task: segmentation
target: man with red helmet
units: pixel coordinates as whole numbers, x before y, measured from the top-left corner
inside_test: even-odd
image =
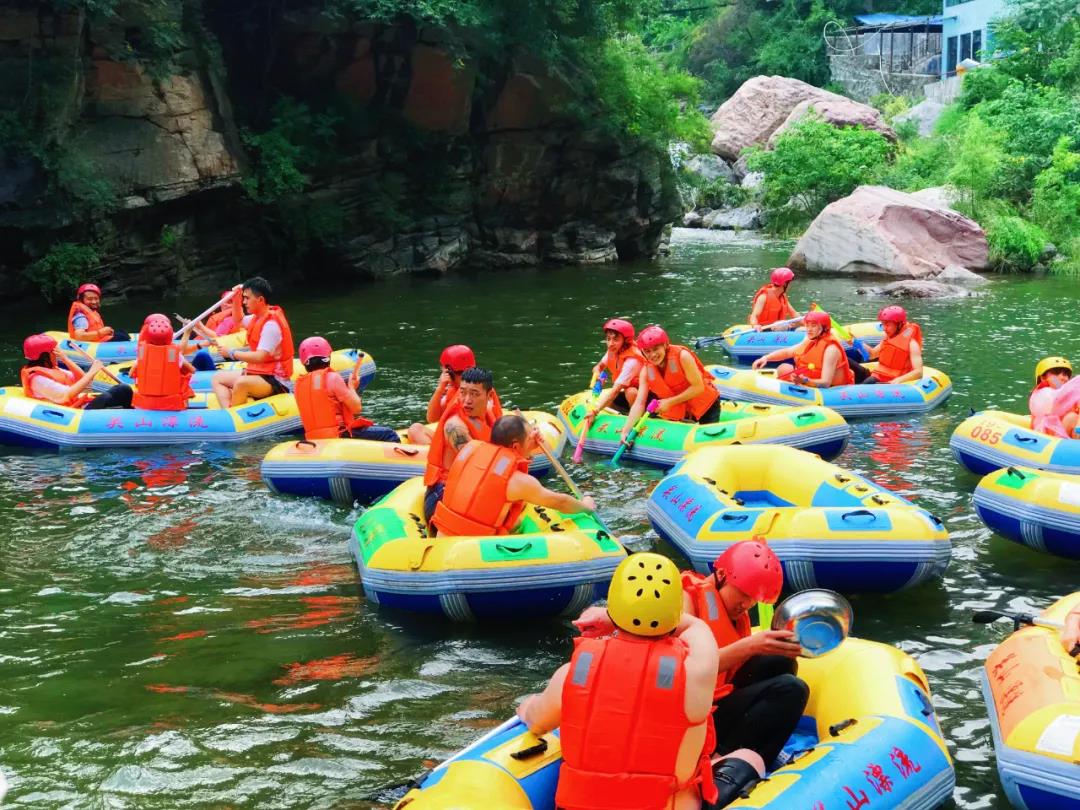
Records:
[[[131,387],[123,384],[114,385],[105,392],[95,396],[87,393],[88,387],[105,366],[99,361],[95,360],[87,371],[83,372],[59,354],[56,340],[45,334],[36,334],[26,338],[24,342],[24,356],[28,363],[19,372],[24,395],[30,398],[65,406],[90,410],[109,408],[131,408],[133,393]],[[58,367],[58,358],[69,365],[68,370]]]
[[[797,346],[785,346],[755,360],[751,366],[756,369],[763,368],[766,363],[774,363],[780,360],[795,360],[794,364],[785,363],[776,370],[776,376],[780,379],[817,388],[829,388],[835,385],[851,385],[856,381],[843,346],[832,333],[832,319],[827,311],[815,310],[806,314],[803,319],[806,324],[806,339]]]
[[[770,277],[770,283],[763,286],[755,293],[752,303],[752,309],[748,322],[758,331],[782,321],[798,318],[799,314],[791,305],[787,296],[787,289],[794,277],[794,272],[785,266],[773,270]],[[798,322],[781,324],[775,327],[778,332],[796,327]]]
[[[131,338],[126,332],[118,331],[105,325],[100,313],[101,291],[97,284],[85,283],[78,288],[76,298],[69,307],[68,322],[68,334],[71,339],[87,342],[127,341]]]
[[[173,344],[172,322],[163,314],[156,313],[147,316],[140,331],[137,347],[137,359],[132,371],[132,376],[137,382],[137,390],[132,398],[134,407],[143,409],[173,411],[184,410],[191,395],[190,378],[196,369],[184,359],[183,347]]]
[[[311,441],[322,439],[351,438],[391,442],[395,443],[401,440],[392,428],[378,425],[361,416],[362,401],[355,387],[359,382],[358,374],[348,383],[336,372],[330,368],[332,349],[328,341],[320,336],[311,336],[302,341],[299,347],[299,358],[307,373],[299,377],[295,386],[295,395],[305,433],[305,438]]]
[[[473,350],[465,344],[454,344],[443,349],[440,356],[441,371],[437,385],[428,403],[425,420],[430,423],[439,421],[449,402],[458,393],[462,372],[477,365]],[[433,432],[425,424],[415,423],[408,428],[408,438],[410,443],[420,445],[431,444]]]
[[[897,305],[891,305],[880,310],[878,317],[886,337],[876,346],[869,349],[870,358],[879,362],[872,371],[858,364],[853,369],[856,381],[862,384],[893,383],[903,383],[921,379],[923,374],[922,341],[921,328],[916,324],[908,321],[905,309]]]

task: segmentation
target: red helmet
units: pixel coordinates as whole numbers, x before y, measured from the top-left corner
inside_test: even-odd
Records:
[[[769,546],[761,539],[736,542],[717,558],[713,565],[716,574],[725,576],[725,580],[758,602],[775,603],[779,596],[783,585],[783,570],[779,560]]]
[[[36,334],[28,337],[24,340],[24,357],[28,360],[36,360],[44,353],[51,353],[57,346],[57,341],[48,335],[42,334]]]
[[[771,283],[778,286],[784,285],[790,283],[794,278],[794,274],[792,270],[786,267],[781,267],[773,270],[770,277]]]
[[[627,342],[634,340],[635,331],[633,325],[627,320],[615,318],[606,322],[603,327],[603,331],[613,331],[623,336]]]
[[[332,350],[331,346],[327,340],[320,336],[313,336],[305,339],[300,343],[298,351],[300,362],[305,365],[313,358],[322,358],[328,360],[332,354]]]
[[[639,335],[637,341],[639,348],[644,349],[648,349],[665,344],[671,343],[666,332],[659,325],[651,325],[643,329]]]
[[[466,345],[460,344],[456,344],[445,347],[440,356],[440,364],[454,372],[462,372],[469,368],[476,367],[476,360],[472,349]]]
[[[171,322],[167,316],[159,313],[146,316],[141,330],[140,337],[153,345],[169,345],[173,340],[173,331]]]
[[[886,322],[905,323],[907,318],[906,310],[902,307],[897,305],[892,305],[882,308],[878,315],[878,320],[882,322]]]
[[[94,292],[101,296],[101,289],[96,284],[90,283],[84,283],[77,289],[77,298],[81,299],[84,293],[89,292]]]
[[[809,324],[813,323],[818,325],[827,330],[831,327],[831,318],[828,313],[820,310],[814,310],[806,314],[804,318],[804,323]]]

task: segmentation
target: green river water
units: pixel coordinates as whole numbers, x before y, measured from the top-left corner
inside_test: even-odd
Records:
[[[569,653],[572,635],[568,622],[490,630],[380,613],[364,603],[345,541],[358,512],[323,502],[275,497],[260,483],[258,464],[272,441],[227,448],[200,446],[144,451],[0,455],[0,768],[10,783],[10,807],[368,807],[365,797],[382,784],[403,780],[508,716],[520,696],[537,689]],[[838,462],[912,498],[944,520],[953,540],[953,561],[944,580],[892,596],[853,597],[857,635],[897,645],[915,656],[928,674],[957,770],[957,807],[1006,807],[996,776],[989,726],[977,679],[981,663],[1009,627],[976,627],[968,621],[972,609],[1037,607],[1078,588],[1080,564],[1035,553],[990,534],[969,505],[977,479],[952,461],[948,437],[972,407],[1024,408],[1034,362],[1048,353],[1080,356],[1080,316],[1072,280],[1002,277],[978,300],[912,302],[907,307],[927,332],[926,360],[951,374],[955,390],[947,406],[915,418],[855,422],[852,443]],[[706,232],[676,231],[672,255],[655,263],[394,279],[331,295],[294,293],[284,300],[297,339],[320,331],[336,346],[356,345],[374,355],[380,369],[365,398],[367,415],[396,426],[419,418],[437,376],[437,354],[446,343],[467,342],[493,371],[505,403],[552,411],[567,394],[582,389],[601,350],[600,323],[614,314],[663,325],[679,341],[744,321],[751,296],[770,267],[783,261],[791,244]],[[615,471],[589,457],[571,472],[599,500],[612,527],[643,549],[657,542],[646,521],[646,497],[661,475],[656,469],[629,466]],[[791,294],[797,307],[818,300],[843,322],[872,319],[882,302],[857,296],[854,280],[817,278],[798,282]],[[60,328],[66,309],[6,311],[0,323],[0,374],[15,381],[23,336],[46,327]],[[108,322],[133,328],[154,303],[132,302],[105,307]],[[202,309],[203,300],[168,305],[189,313]],[[725,362],[716,348],[703,353],[704,362]]]

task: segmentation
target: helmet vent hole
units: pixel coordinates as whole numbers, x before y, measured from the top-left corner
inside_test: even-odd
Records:
[[[655,628],[659,626],[659,622],[655,620],[654,620],[650,623],[651,628]]]
[[[644,589],[638,589],[636,593],[636,595],[637,597],[641,597],[644,591]]]
[[[654,590],[654,595],[656,599],[660,599],[661,597],[660,593],[658,590]]]
[[[635,618],[633,621],[634,626],[640,626],[641,623],[640,619]]]
[[[651,582],[653,580],[653,576],[651,575],[647,575],[646,579]]]

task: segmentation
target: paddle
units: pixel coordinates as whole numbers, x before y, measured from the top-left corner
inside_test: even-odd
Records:
[[[172,339],[175,341],[191,330],[195,324],[200,322],[211,314],[224,302],[230,301],[238,291],[234,288],[196,317],[184,324],[181,329],[175,332]]]
[[[694,344],[697,349],[714,345],[718,343],[722,343],[728,339],[750,333],[760,331],[772,331],[780,327],[792,325],[800,321],[804,317],[800,315],[793,318],[775,322],[761,327],[759,330],[752,327],[736,330],[732,330],[722,335],[712,336],[697,338]]]
[[[349,386],[354,390],[358,389],[360,381],[360,370],[366,356],[364,352],[358,350],[357,355],[357,360],[350,374],[348,382]]]
[[[1019,630],[1022,625],[1032,625],[1060,631],[1064,628],[1064,623],[1054,620],[1042,619],[1034,614],[1017,612],[1011,613],[995,610],[979,610],[972,615],[972,621],[981,624],[989,624],[1003,618],[1012,621],[1014,625],[1014,630]],[[1080,655],[1080,643],[1077,643],[1070,652],[1071,657]]]
[[[95,360],[88,353],[75,343],[69,341],[71,349],[72,348],[92,364]],[[102,367],[102,372],[114,382],[120,384],[121,380],[107,368]],[[72,362],[58,349],[60,355],[69,362]]]
[[[658,410],[659,400],[655,399],[648,403],[646,409],[634,425],[624,441],[621,441],[619,447],[611,459],[610,466],[617,467],[618,463],[624,452],[631,448],[639,434],[643,431],[646,421]]]
[[[595,406],[599,396],[603,389],[603,385],[607,377],[607,372],[603,371],[598,375],[594,372],[593,376],[590,383],[590,405]],[[572,459],[574,463],[581,463],[584,447],[586,435],[591,426],[593,420],[586,418],[582,426],[582,430],[577,443]]]

